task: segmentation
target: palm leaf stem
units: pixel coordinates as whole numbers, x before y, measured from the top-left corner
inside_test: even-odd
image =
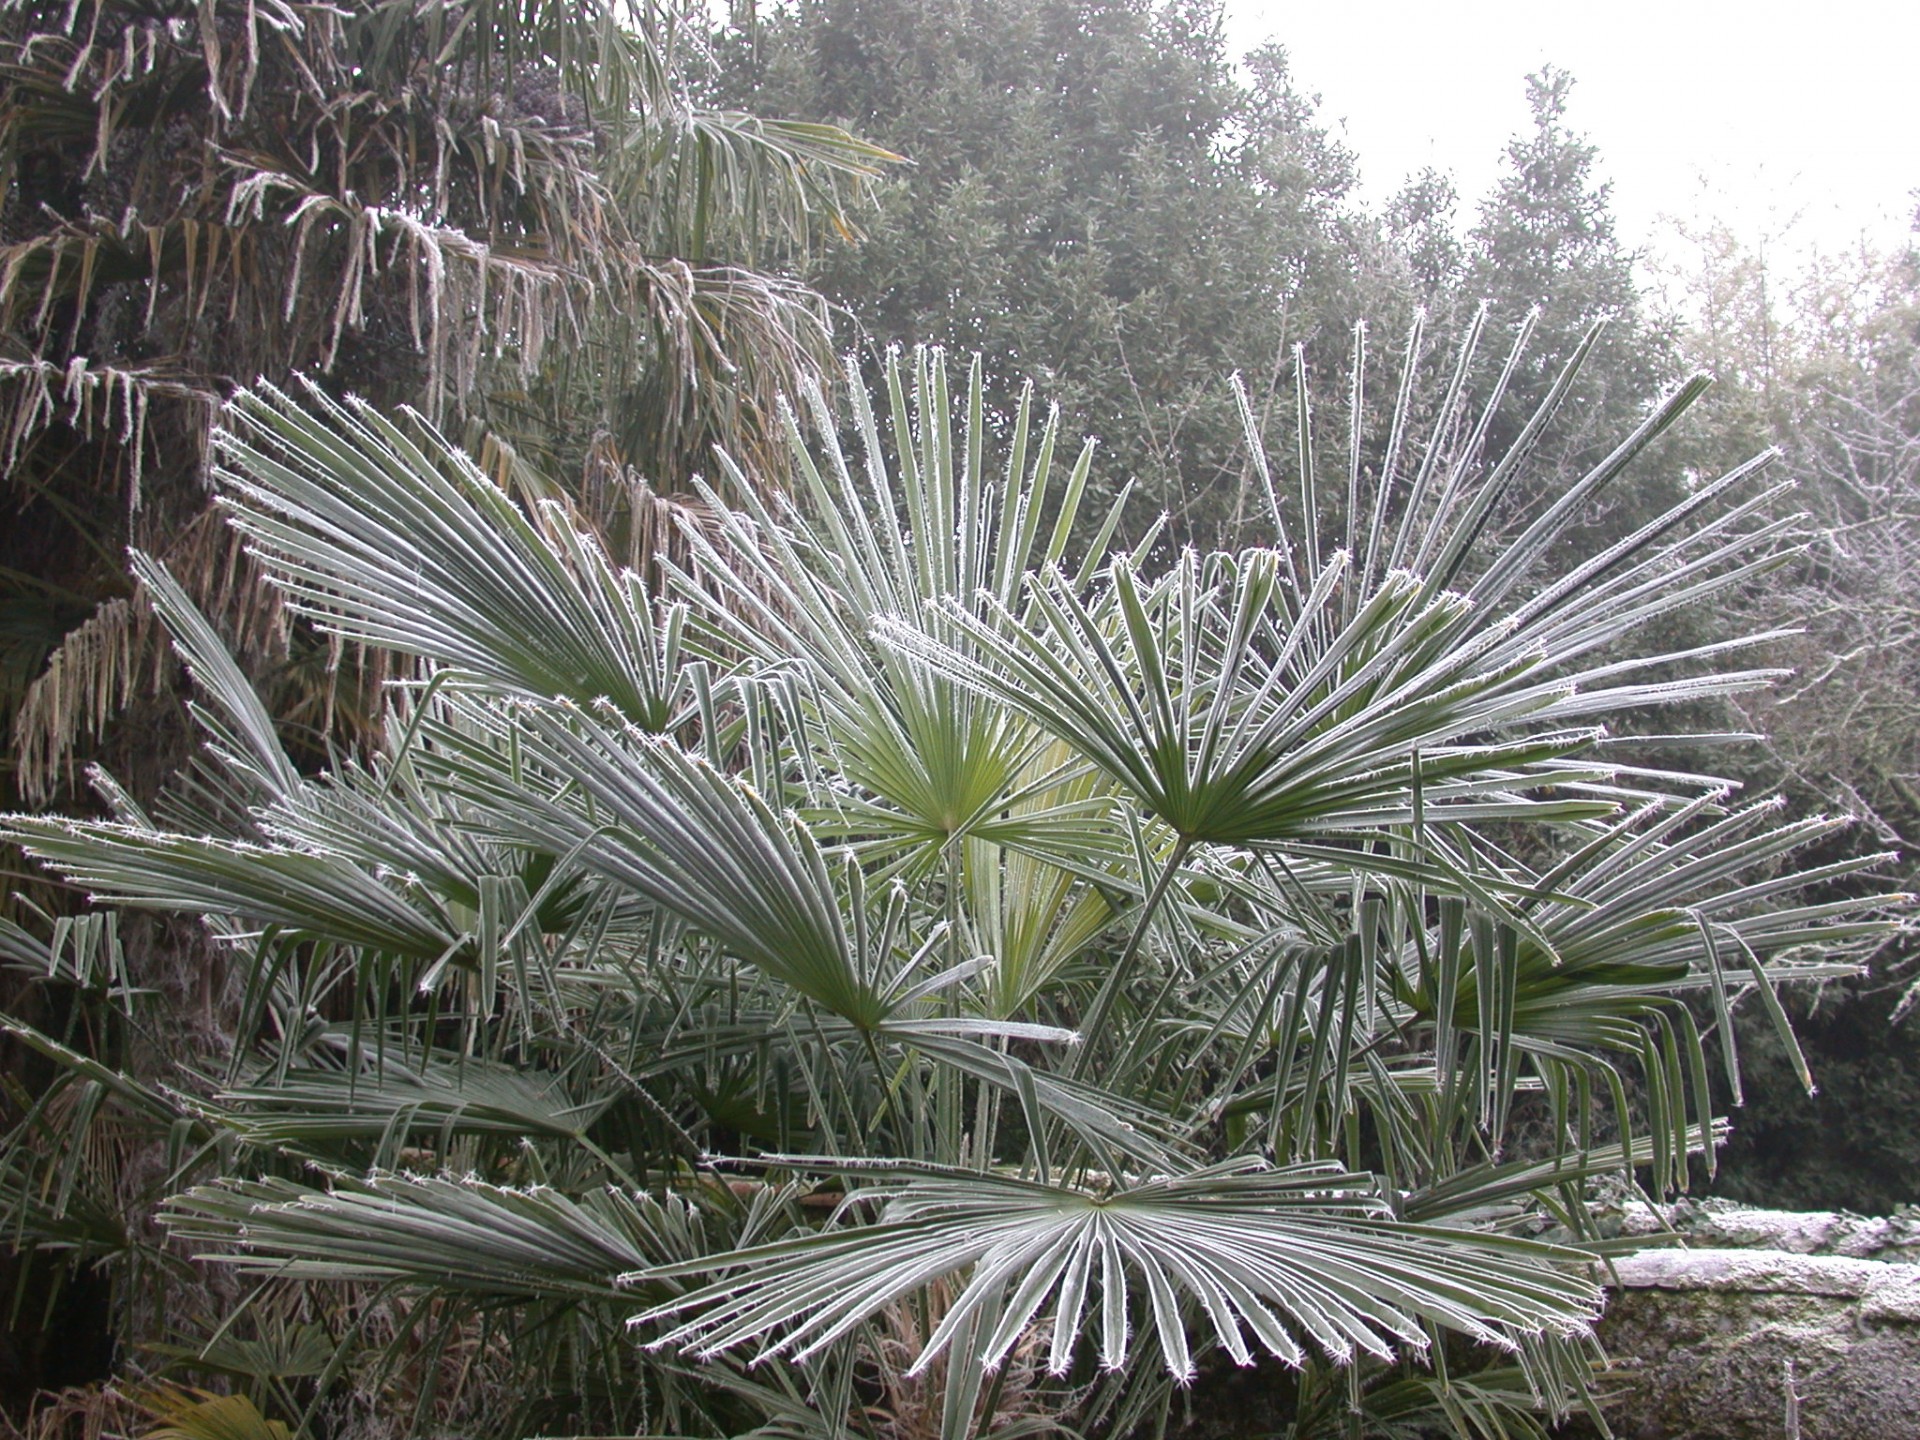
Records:
[[[1125,944],[1108,967],[1099,989],[1080,1027],[1083,1035],[1091,1037],[1102,1034],[1115,1001],[1128,981],[1145,942],[1147,932],[1171,888],[1194,843],[1189,837],[1181,836],[1176,839],[1164,865],[1142,904],[1141,912]],[[1071,1072],[1074,1079],[1083,1078],[1091,1065],[1095,1045],[1088,1044],[1081,1047]]]

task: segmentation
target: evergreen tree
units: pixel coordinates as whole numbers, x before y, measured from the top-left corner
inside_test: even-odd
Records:
[[[858,242],[828,249],[811,277],[857,317],[876,346],[929,342],[985,357],[989,375],[1035,378],[1056,397],[1070,423],[1102,438],[1101,474],[1140,483],[1145,517],[1166,509],[1174,542],[1211,540],[1246,518],[1255,492],[1227,375],[1244,372],[1263,416],[1288,410],[1267,402],[1291,389],[1289,346],[1309,340],[1328,377],[1340,374],[1348,330],[1362,311],[1389,328],[1402,322],[1396,305],[1369,305],[1360,293],[1380,247],[1352,200],[1353,160],[1321,127],[1278,47],[1264,48],[1236,75],[1212,0],[969,0],[805,0],[722,45],[726,94],[763,110],[828,115],[909,156],[914,163],[882,188],[878,210]],[[989,398],[1005,410],[1014,396],[1004,387]]]
[[[1460,197],[1451,177],[1430,167],[1410,178],[1386,207],[1387,231],[1394,245],[1405,255],[1421,302],[1430,306],[1448,303],[1450,292],[1458,288],[1467,255],[1455,222]]]
[[[1542,483],[1567,482],[1597,459],[1610,438],[1645,410],[1676,370],[1670,339],[1646,318],[1632,259],[1616,235],[1610,203],[1611,185],[1597,176],[1598,149],[1568,124],[1567,112],[1574,81],[1568,72],[1549,65],[1526,78],[1531,127],[1508,143],[1506,171],[1479,207],[1478,218],[1468,238],[1463,280],[1466,297],[1488,300],[1493,325],[1511,329],[1537,308],[1535,341],[1510,387],[1508,404],[1493,433],[1493,445],[1514,436],[1553,384],[1557,365],[1596,320],[1607,325],[1577,381],[1571,420],[1543,437]],[[1650,509],[1668,495],[1621,499],[1632,510]]]

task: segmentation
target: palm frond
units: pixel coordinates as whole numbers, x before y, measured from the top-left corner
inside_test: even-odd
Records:
[[[1134,1319],[1129,1290],[1138,1287],[1168,1371],[1182,1377],[1193,1371],[1185,1308],[1197,1304],[1219,1343],[1242,1365],[1253,1359],[1248,1336],[1274,1356],[1297,1365],[1306,1354],[1300,1336],[1342,1361],[1361,1351],[1386,1358],[1402,1344],[1424,1349],[1426,1320],[1508,1347],[1524,1334],[1579,1332],[1597,1315],[1598,1293],[1591,1281],[1564,1269],[1579,1257],[1532,1242],[1393,1223],[1366,1179],[1320,1165],[1279,1170],[1242,1162],[1095,1194],[982,1175],[923,1179],[854,1193],[887,1202],[878,1222],[641,1273],[642,1280],[721,1271],[721,1279],[645,1312],[638,1325],[696,1313],[650,1343],[708,1354],[751,1344],[763,1355],[813,1356],[879,1309],[916,1289],[970,1268],[966,1283],[915,1363],[923,1368],[964,1333],[972,1347],[958,1362],[993,1370],[1048,1306],[1049,1369],[1062,1374],[1071,1366],[1085,1324],[1097,1334],[1101,1363],[1111,1369],[1126,1364]]]
[[[389,1053],[362,1067],[295,1068],[278,1075],[266,1069],[250,1082],[218,1091],[209,1107],[235,1136],[263,1148],[321,1156],[350,1142],[374,1142],[377,1164],[389,1163],[407,1145],[432,1144],[444,1152],[458,1136],[485,1135],[518,1139],[534,1137],[580,1142],[614,1097],[600,1094],[584,1104],[570,1093],[565,1078],[455,1054],[418,1057]]]
[[[311,414],[280,392],[266,389],[237,397],[220,445],[229,508],[272,578],[318,623],[352,639],[429,658],[529,696],[567,696],[584,705],[608,702],[626,719],[656,731],[668,725],[678,702],[677,623],[658,628],[640,576],[618,570],[596,541],[571,526],[555,506],[530,519],[467,457],[424,427],[412,436],[364,405],[342,405],[313,391]]]
[[[940,613],[945,603],[974,609],[987,594],[1011,601],[1029,565],[1061,560],[1086,491],[1092,448],[1084,449],[1065,482],[1048,537],[1041,521],[1055,503],[1058,415],[1035,436],[1030,392],[1011,421],[1000,481],[990,471],[982,369],[976,360],[956,405],[941,356],[917,351],[909,375],[899,356],[890,357],[884,377],[890,424],[886,440],[852,369],[848,376],[863,464],[846,455],[822,393],[809,391],[810,409],[825,461],[816,463],[794,418],[787,420],[788,443],[803,502],[781,511],[759,502],[734,468],[737,510],[721,523],[730,551],[697,545],[704,571],[722,579],[716,595],[684,582],[679,591],[720,637],[717,643],[773,667],[801,651],[811,656],[819,700],[820,748],[846,782],[845,820],[870,853],[924,869],[955,838],[993,828],[997,844],[1113,843],[1097,824],[1099,807],[1052,809],[1011,794],[1039,749],[1039,733],[1009,712],[876,646],[871,631],[882,620],[951,635]],[[899,494],[887,472],[890,449],[912,468]],[[838,817],[828,808],[815,822],[833,834]]]
[[[38,678],[29,686],[14,717],[13,740],[23,790],[30,799],[45,799],[59,782],[64,766],[70,766],[80,739],[97,737],[134,696],[161,689],[165,674],[164,652],[153,643],[152,613],[140,599],[108,600],[62,640]]]
[[[635,1199],[610,1190],[576,1199],[543,1188],[515,1189],[468,1179],[407,1175],[377,1175],[361,1181],[340,1176],[326,1191],[281,1180],[237,1181],[187,1190],[172,1201],[164,1217],[173,1233],[197,1242],[236,1247],[221,1256],[242,1268],[317,1279],[410,1280],[486,1296],[632,1300],[635,1292],[618,1277],[658,1261],[662,1248],[648,1239],[677,1203]]]

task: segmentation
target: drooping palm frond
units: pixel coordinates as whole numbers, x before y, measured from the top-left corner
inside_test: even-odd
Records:
[[[685,705],[677,616],[658,627],[642,576],[616,568],[597,540],[576,530],[558,505],[543,505],[529,518],[462,453],[422,426],[411,435],[363,404],[343,406],[315,392],[311,414],[280,392],[270,389],[238,395],[221,449],[234,521],[297,607],[343,637],[432,660],[497,687],[545,699],[563,695],[586,707],[605,703],[626,720],[655,732],[666,729]],[[351,493],[336,483],[348,472],[355,478]],[[392,547],[401,534],[414,538],[402,549]]]
[[[59,868],[101,900],[186,914],[243,916],[247,921],[430,960],[456,949],[462,936],[433,902],[415,903],[350,862],[324,863],[309,849],[207,837],[157,835],[141,825],[17,816],[14,836],[31,854]]]
[[[277,732],[274,719],[212,626],[173,576],[150,558],[137,552],[132,557],[132,571],[148,601],[164,623],[175,648],[205,700],[190,703],[189,709],[216,754],[225,779],[240,779],[249,798],[263,801],[288,797],[300,787],[300,776]]]
[[[250,1399],[243,1395],[221,1395],[204,1391],[186,1391],[159,1386],[143,1394],[140,1401],[157,1423],[145,1433],[147,1440],[291,1440],[291,1431],[285,1423],[267,1419]]]
[[[126,503],[134,508],[140,504],[143,473],[149,448],[148,417],[155,403],[183,402],[198,409],[201,422],[191,428],[196,437],[209,435],[219,396],[160,365],[127,366],[93,363],[84,355],[63,365],[42,355],[29,359],[0,358],[0,385],[12,392],[4,422],[0,422],[0,452],[9,478],[15,485],[43,485],[31,465],[21,464],[27,447],[41,431],[57,421],[85,437],[109,436],[125,451],[130,465]],[[26,255],[10,255],[1,263],[16,274],[28,268]],[[96,268],[95,258],[83,247],[75,264],[89,274]],[[83,303],[90,297],[80,292],[69,303]]]
[[[96,735],[136,696],[156,687],[166,662],[164,650],[155,645],[151,611],[136,598],[107,601],[62,639],[42,674],[31,684],[13,718],[14,749],[21,774],[32,778],[30,793],[43,796],[56,782],[63,764],[70,766],[76,743],[82,735]]]
[[[390,1053],[369,1058],[327,1056],[335,1065],[262,1070],[249,1080],[219,1091],[210,1102],[225,1126],[254,1146],[328,1158],[355,1145],[373,1144],[372,1167],[393,1167],[407,1150],[416,1160],[422,1146],[446,1157],[459,1140],[474,1136],[518,1139],[535,1136],[581,1142],[612,1100],[602,1093],[583,1103],[572,1094],[565,1078],[456,1054],[406,1055],[397,1044]]]
[[[439,1286],[497,1296],[573,1297],[597,1300],[624,1298],[620,1275],[647,1265],[661,1252],[649,1241],[657,1205],[609,1190],[577,1200],[551,1190],[511,1188],[440,1177],[376,1175],[365,1180],[339,1180],[327,1191],[285,1181],[257,1181],[196,1188],[175,1197],[167,1217],[176,1234],[211,1243],[257,1238],[258,1262],[243,1248],[236,1259],[278,1272],[328,1279],[427,1279]]]

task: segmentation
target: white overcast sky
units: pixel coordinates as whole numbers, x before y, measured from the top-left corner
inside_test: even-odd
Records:
[[[1603,5],[1570,0],[1350,0],[1304,4],[1264,0],[1227,0],[1228,32],[1238,52],[1271,37],[1286,45],[1299,88],[1321,96],[1320,116],[1359,156],[1364,194],[1376,201],[1392,193],[1407,174],[1429,164],[1453,174],[1467,215],[1498,174],[1507,138],[1527,123],[1524,75],[1547,62],[1576,76],[1568,119],[1598,146],[1623,241],[1671,253],[1661,216],[1720,215],[1751,240],[1774,239],[1791,220],[1791,241],[1843,248],[1864,233],[1881,245],[1896,243],[1911,223],[1920,183],[1920,0],[1821,0],[1800,4],[1625,0]]]

